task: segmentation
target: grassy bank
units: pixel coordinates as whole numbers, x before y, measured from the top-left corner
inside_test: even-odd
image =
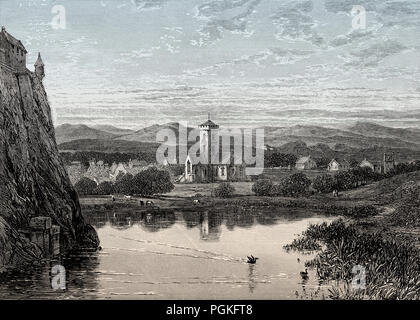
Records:
[[[420,299],[420,251],[410,243],[387,239],[378,233],[368,233],[362,232],[353,224],[347,224],[340,219],[329,224],[312,225],[304,232],[302,236],[296,239],[289,245],[284,248],[288,250],[310,251],[322,249],[315,258],[306,262],[307,267],[315,268],[318,276],[321,281],[341,280],[344,285],[335,287],[330,290],[330,297],[336,299]],[[355,266],[362,266],[366,271],[366,284],[364,289],[356,289],[351,285],[355,275],[351,272]]]

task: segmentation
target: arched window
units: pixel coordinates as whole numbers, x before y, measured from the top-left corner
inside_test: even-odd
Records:
[[[191,163],[188,159],[187,161],[187,174],[190,174],[191,172]]]

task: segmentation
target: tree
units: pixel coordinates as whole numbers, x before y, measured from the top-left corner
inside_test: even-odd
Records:
[[[95,194],[100,195],[109,195],[113,193],[114,193],[114,188],[111,182],[107,181],[103,181],[105,182],[102,182],[97,186],[95,190]]]
[[[94,194],[94,192],[97,186],[96,182],[86,177],[82,177],[75,185],[75,189],[79,195],[90,195]]]
[[[252,186],[252,191],[258,196],[267,196],[271,195],[272,191],[273,185],[272,181],[267,179],[260,179],[262,180],[257,180]]]
[[[335,183],[334,189],[341,191],[346,190],[353,188],[355,184],[355,179],[356,181],[354,174],[349,170],[347,171],[341,171],[337,173],[334,177]]]
[[[235,189],[231,184],[227,182],[224,182],[220,184],[214,189],[214,195],[217,197],[223,198],[227,198],[232,196],[235,190]]]
[[[133,184],[133,175],[129,173],[125,173],[127,174],[121,175],[119,174],[116,181],[114,185],[114,191],[118,193],[125,194],[132,194]]]
[[[267,167],[281,167],[294,166],[296,162],[297,158],[295,155],[275,152],[271,152],[266,156],[265,165]]]
[[[313,184],[313,188],[318,191],[322,193],[326,193],[331,192],[334,188],[334,178],[329,174],[321,174],[323,175],[319,175],[314,179]]]
[[[305,193],[308,189],[311,183],[311,180],[303,173],[295,173],[281,180],[280,185],[280,190],[281,188],[283,194],[287,196],[293,196],[293,197],[301,195]]]
[[[135,175],[132,182],[132,193],[136,194],[140,194],[144,196],[148,195],[161,194],[167,193],[173,190],[174,186],[171,180],[169,172],[166,170],[160,170],[155,167],[151,167],[142,171]]]

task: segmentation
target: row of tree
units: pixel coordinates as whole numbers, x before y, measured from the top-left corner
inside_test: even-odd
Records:
[[[294,197],[307,194],[311,185],[314,190],[323,193],[333,192],[333,190],[342,191],[358,187],[372,181],[377,181],[383,179],[385,175],[374,172],[370,167],[357,167],[355,168],[338,172],[334,175],[330,174],[322,174],[315,177],[312,182],[304,173],[296,173],[281,179],[279,183],[274,183],[270,180],[266,179],[257,180],[252,186],[252,190],[256,195],[263,196],[290,196]]]
[[[261,196],[290,196],[295,197],[307,193],[308,189],[311,184],[311,180],[303,173],[296,173],[284,178],[278,183],[274,183],[268,179],[264,179],[258,180],[252,185],[252,190],[256,195]]]
[[[146,152],[132,153],[111,152],[107,153],[106,152],[86,151],[77,151],[75,152],[60,152],[60,156],[63,162],[68,165],[75,161],[81,162],[84,166],[88,167],[90,159],[94,159],[98,161],[101,160],[106,164],[111,165],[114,163],[127,163],[131,159],[143,160],[147,163],[155,163],[156,159],[155,153]]]
[[[96,182],[86,177],[84,177],[75,184],[75,188],[79,195],[108,195],[116,193],[116,194],[137,195],[147,196],[151,195],[168,193],[173,190],[174,186],[171,180],[169,172],[166,170],[160,170],[155,167],[149,167],[148,169],[144,170],[133,176],[132,174],[119,174],[114,183],[107,181],[102,182],[97,185]]]

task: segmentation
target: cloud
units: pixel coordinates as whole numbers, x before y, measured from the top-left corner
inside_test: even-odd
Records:
[[[355,30],[345,35],[340,35],[331,40],[329,44],[333,47],[337,47],[344,46],[344,45],[351,44],[356,41],[365,39],[369,37],[373,36],[373,31],[357,30]]]
[[[388,39],[382,42],[373,43],[359,49],[351,50],[350,53],[350,61],[346,64],[358,67],[367,67],[376,66],[382,61],[386,58],[404,51],[407,47],[395,40]]]
[[[352,9],[355,5],[359,5],[364,7],[366,11],[376,11],[377,8],[377,4],[384,0],[377,1],[379,0],[360,0],[355,2],[354,0],[325,0],[324,5],[326,10],[330,12],[337,13],[343,12],[350,13]]]
[[[150,10],[159,9],[163,7],[166,3],[170,1],[171,0],[131,0],[131,2],[135,5],[138,10]]]
[[[280,6],[271,17],[272,22],[277,26],[277,39],[295,39],[308,41],[319,46],[324,42],[323,38],[314,30],[316,23],[311,14],[313,7],[312,1],[293,1]]]
[[[204,4],[197,7],[197,11],[196,18],[205,22],[198,31],[200,38],[197,40],[190,41],[192,45],[201,46],[213,42],[222,38],[225,31],[246,34],[250,32],[247,29],[249,22],[247,18],[253,13],[255,9],[262,0],[216,0]]]

